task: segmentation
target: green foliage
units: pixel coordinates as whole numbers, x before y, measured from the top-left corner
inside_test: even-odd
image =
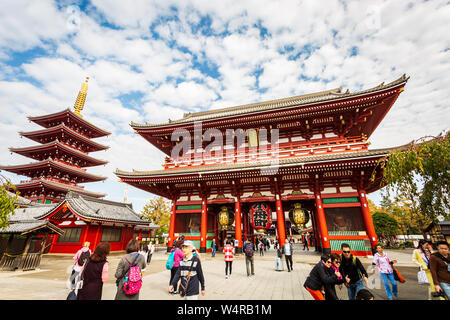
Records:
[[[144,206],[141,212],[142,218],[148,221],[150,221],[160,226],[156,233],[157,237],[161,237],[163,233],[168,233],[169,230],[171,209],[170,202],[163,199],[163,197],[157,197],[156,199],[152,199],[149,203]]]
[[[14,211],[17,207],[18,193],[16,192],[12,197],[10,192],[7,191],[11,189],[15,190],[14,186],[10,182],[10,181],[2,176],[0,176],[0,230],[5,229],[9,224],[9,219],[14,213]]]
[[[383,171],[383,183],[387,185],[387,190],[388,194],[392,192],[406,204],[410,207],[411,213],[422,231],[432,222],[437,222],[437,218],[440,214],[445,217],[449,211],[450,171],[450,131],[439,135],[431,140],[425,142],[423,137],[410,145],[406,150],[393,152],[385,158],[380,160],[379,164]]]
[[[377,211],[379,212],[375,212],[372,216],[373,221],[375,230],[377,234],[377,236],[385,236],[383,237],[396,235],[398,234],[399,226],[396,219],[395,219],[391,217],[386,213]]]

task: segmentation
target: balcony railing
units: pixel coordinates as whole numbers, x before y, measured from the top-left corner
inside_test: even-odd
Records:
[[[318,141],[297,141],[286,143],[280,143],[277,148],[270,145],[255,147],[247,147],[240,149],[231,149],[213,150],[210,154],[204,153],[191,153],[174,159],[167,157],[163,166],[166,169],[170,169],[182,167],[212,165],[232,163],[240,163],[269,160],[290,158],[294,157],[320,155],[353,151],[368,150],[368,143],[364,137],[355,137],[353,138],[336,138],[322,139]]]

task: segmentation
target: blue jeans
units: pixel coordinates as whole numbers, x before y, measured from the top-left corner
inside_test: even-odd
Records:
[[[450,284],[441,282],[439,282],[439,285],[444,292],[446,293],[447,297],[450,297]]]
[[[215,254],[216,250],[214,249],[212,249],[212,257],[215,257]]]
[[[347,288],[348,292],[349,300],[355,300],[357,292],[364,288],[364,281],[362,278],[352,284],[349,284],[349,287]]]
[[[393,298],[393,293],[396,297],[398,293],[398,288],[397,283],[394,277],[393,273],[380,273],[383,284],[385,288],[386,293],[389,300],[392,300]],[[389,281],[392,286],[392,290],[391,291],[391,286],[389,285]]]

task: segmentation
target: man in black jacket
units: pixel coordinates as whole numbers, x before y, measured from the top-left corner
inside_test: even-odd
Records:
[[[359,259],[351,254],[351,250],[349,244],[343,243],[341,247],[343,253],[341,256],[341,265],[339,269],[344,279],[347,275],[350,279],[350,283],[346,284],[348,291],[349,300],[355,300],[357,294],[359,290],[364,289],[364,283],[367,283],[368,274]]]

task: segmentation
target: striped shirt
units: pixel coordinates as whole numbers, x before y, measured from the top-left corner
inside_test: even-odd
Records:
[[[172,287],[181,279],[181,285],[178,289],[184,291],[183,288],[187,286],[186,296],[199,295],[199,285],[201,285],[201,290],[205,290],[205,282],[203,274],[200,260],[192,255],[187,259],[186,257],[180,261],[179,267],[171,283]],[[192,264],[192,270],[191,270],[189,283],[187,285],[187,277]]]

